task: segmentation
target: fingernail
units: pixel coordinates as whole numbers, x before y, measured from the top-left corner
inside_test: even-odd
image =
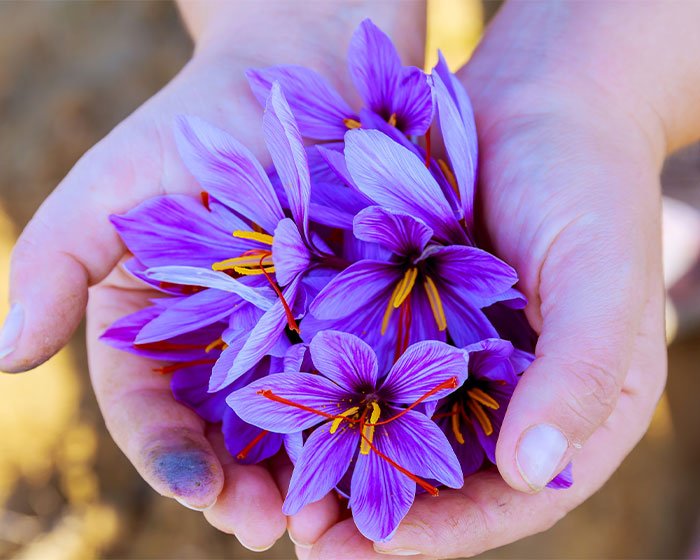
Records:
[[[12,305],[0,332],[0,359],[7,357],[14,351],[19,340],[24,323],[24,312],[22,307],[18,302]]]
[[[538,424],[525,431],[521,437],[516,456],[516,462],[521,475],[530,488],[535,491],[541,491],[556,474],[556,470],[561,463],[568,448],[568,439],[556,428],[547,424]]]
[[[383,554],[399,556],[415,556],[421,554],[421,552],[409,549],[400,548],[392,549],[383,549],[379,547],[377,543],[372,544],[376,553]]]
[[[263,552],[268,550],[272,548],[275,543],[269,545],[263,546],[255,546],[247,544],[241,540],[240,536],[235,535],[240,544],[245,548],[253,552]]]
[[[212,508],[216,503],[216,501],[213,503],[204,507],[194,506],[188,503],[183,499],[179,497],[173,498],[180,504],[185,507],[191,510],[199,512],[203,512],[208,510]]]
[[[288,532],[289,539],[291,540],[293,544],[300,548],[304,549],[308,549],[312,548],[313,544],[307,544],[300,542],[299,542],[293,537],[291,533]]]

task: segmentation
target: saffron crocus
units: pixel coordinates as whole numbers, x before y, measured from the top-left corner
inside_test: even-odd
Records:
[[[229,371],[222,377],[212,378],[211,390],[221,389],[254,366],[276,343],[286,328],[298,330],[294,309],[298,295],[304,288],[302,282],[308,270],[322,265],[327,254],[319,239],[309,231],[310,180],[306,155],[294,118],[278,84],[274,84],[270,92],[263,119],[265,140],[286,198],[291,218],[286,217],[274,188],[262,167],[249,151],[228,134],[201,120],[190,117],[180,119],[176,138],[184,163],[206,191],[244,219],[246,226],[233,232],[234,237],[248,244],[246,249],[210,264],[210,268],[187,266],[161,266],[149,269],[146,274],[149,278],[172,283],[207,287],[221,292],[232,291],[245,298],[250,294],[240,291],[246,277],[257,276],[263,278],[274,292],[274,302],[268,305],[249,296],[248,300],[263,311],[232,363]]]
[[[509,341],[498,339],[487,339],[464,348],[469,355],[469,375],[467,381],[458,389],[438,404],[437,410],[433,416],[447,436],[459,461],[464,475],[468,476],[480,470],[486,460],[492,464],[496,464],[496,445],[506,410],[518,381],[518,375],[526,369],[535,357],[531,354],[515,349]],[[570,465],[549,484],[556,488],[566,488],[572,484]]]
[[[416,409],[419,405],[443,398],[462,384],[467,374],[467,355],[463,351],[437,341],[427,341],[409,347],[385,376],[381,376],[376,355],[371,347],[353,335],[326,330],[316,336],[310,344],[311,359],[319,374],[299,372],[270,375],[232,394],[226,401],[242,419],[263,429],[290,434],[312,429],[297,458],[283,510],[289,516],[305,505],[320,499],[335,487],[350,470],[351,476],[349,505],[359,531],[371,540],[380,541],[390,538],[414,500],[417,485],[436,496],[438,490],[425,480],[432,480],[453,488],[462,487],[463,479],[458,462],[445,436],[427,416]]]
[[[481,310],[507,294],[518,277],[512,268],[492,255],[474,247],[462,245],[445,246],[435,243],[435,232],[425,222],[406,213],[388,210],[375,206],[364,210],[355,217],[354,232],[358,239],[381,246],[392,254],[388,259],[365,259],[351,265],[332,280],[319,294],[310,306],[310,315],[303,324],[302,333],[306,339],[320,330],[329,328],[347,331],[360,336],[374,347],[384,364],[389,363],[411,343],[427,339],[445,340],[448,333],[456,345],[461,346],[498,335]]]
[[[367,19],[362,22],[352,37],[348,53],[348,65],[351,77],[367,108],[385,121],[408,135],[422,135],[430,128],[434,113],[432,89],[427,75],[417,67],[403,66],[398,53],[390,38]],[[350,129],[366,126],[338,92],[320,75],[304,66],[282,65],[261,69],[249,70],[247,74],[252,90],[261,103],[265,102],[273,83],[280,83],[296,117],[302,134],[306,137],[321,140],[342,140],[345,132]]]

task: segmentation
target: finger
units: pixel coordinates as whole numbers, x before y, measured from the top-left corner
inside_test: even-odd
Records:
[[[397,549],[390,555],[375,551],[371,541],[369,541],[359,533],[352,519],[347,519],[337,524],[327,531],[323,536],[308,552],[304,560],[385,560],[389,558],[404,558],[408,556],[417,560],[426,560],[434,556],[424,555],[412,550]]]
[[[123,253],[123,246],[107,218],[111,213],[125,211],[141,200],[152,185],[159,185],[153,167],[147,164],[136,175],[132,169],[135,146],[120,146],[116,139],[110,146],[119,157],[104,158],[105,149],[99,145],[86,155],[45,201],[20,236],[12,254],[10,281],[11,312],[7,317],[0,338],[0,370],[14,372],[30,369],[49,358],[66,343],[82,319],[87,302],[88,287],[104,278]]]
[[[116,443],[141,475],[158,493],[175,499],[193,509],[201,510],[211,506],[216,500],[223,486],[223,474],[221,465],[204,433],[205,423],[192,411],[175,401],[170,390],[168,377],[156,374],[153,370],[159,363],[119,351],[104,344],[97,339],[115,319],[145,306],[147,293],[99,286],[93,289],[87,326],[89,366],[95,393],[108,430]]]
[[[225,481],[222,491],[215,504],[203,513],[210,524],[223,532],[235,535],[241,544],[249,550],[257,552],[268,550],[283,536],[287,526],[286,519],[282,512],[282,497],[271,473],[265,465],[241,465],[236,463],[226,449],[220,430],[210,432],[209,437],[223,465]]]
[[[603,171],[591,172],[588,178],[594,185],[578,185],[575,178],[586,169],[583,163],[573,165],[555,179],[560,184],[569,184],[571,190],[588,189],[587,197],[572,196],[579,208],[565,210],[571,220],[559,227],[537,268],[538,281],[533,306],[538,307],[541,331],[536,351],[537,359],[524,374],[515,391],[500,433],[496,456],[498,466],[504,478],[513,488],[524,491],[539,491],[564,467],[574,453],[608,417],[614,408],[629,368],[635,336],[639,329],[642,311],[651,294],[650,280],[660,275],[658,207],[641,203],[635,211],[628,210],[629,203],[618,194],[610,195],[619,185],[646,182],[640,189],[649,191],[655,179],[632,174],[628,165],[602,161]],[[538,313],[530,308],[531,317]]]

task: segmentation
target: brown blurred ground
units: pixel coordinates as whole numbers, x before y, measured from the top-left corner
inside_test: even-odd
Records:
[[[143,483],[107,435],[89,385],[81,333],[68,350],[35,372],[20,377],[0,376],[0,558],[70,559],[75,558],[292,558],[289,541],[280,542],[271,552],[255,555],[240,548],[234,537],[218,533],[201,516],[157,495]],[[192,51],[171,4],[162,2],[70,2],[0,3],[0,273],[7,274],[7,256],[13,240],[44,198],[86,150],[173,76]],[[670,386],[649,433],[604,489],[548,532],[488,554],[488,558],[675,558],[687,556],[697,519],[700,494],[700,390],[698,333],[689,309],[700,307],[690,288],[677,295],[682,300],[681,337],[670,347]],[[693,147],[674,159],[663,176],[667,191],[700,207],[700,149]],[[460,17],[475,18],[480,12],[473,4]],[[481,25],[470,20],[463,29],[471,33]],[[457,44],[454,57],[466,47]]]

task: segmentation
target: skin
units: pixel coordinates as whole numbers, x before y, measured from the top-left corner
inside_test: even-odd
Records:
[[[237,466],[222,448],[221,436],[170,397],[168,379],[151,374],[155,363],[111,349],[95,340],[112,321],[141,307],[150,294],[115,268],[125,250],[106,218],[157,194],[200,191],[177,157],[170,129],[173,116],[187,112],[221,124],[267,162],[260,135],[260,111],[243,78],[244,68],[284,62],[310,65],[328,77],[340,91],[352,91],[345,74],[345,48],[360,19],[369,17],[396,40],[405,62],[421,66],[425,7],[420,3],[298,3],[235,4],[198,2],[182,4],[183,15],[198,45],[192,60],[173,81],[86,154],[41,208],[23,233],[12,256],[11,299],[25,306],[24,328],[15,351],[0,361],[3,371],[25,371],[47,359],[66,343],[87,308],[90,369],[95,391],[111,435],[154,490],[204,512],[208,521],[254,550],[266,549],[288,529],[301,559],[379,558],[410,553],[443,558],[473,555],[546,529],[596,491],[643,435],[666,379],[660,244],[660,166],[667,152],[697,138],[700,126],[700,78],[692,56],[700,46],[692,23],[700,16],[700,4],[608,3],[514,3],[505,5],[469,64],[459,74],[472,97],[480,136],[480,212],[496,252],[518,270],[529,301],[527,316],[540,335],[536,361],[525,373],[508,410],[497,449],[498,471],[471,476],[461,490],[443,491],[438,498],[421,496],[390,542],[373,544],[359,535],[350,519],[341,519],[337,501],[329,496],[286,520],[280,510],[291,467],[280,460],[253,467]],[[561,467],[574,457],[575,484],[570,490],[534,492],[517,467],[517,450],[523,431],[543,422],[563,432],[569,445]]]

